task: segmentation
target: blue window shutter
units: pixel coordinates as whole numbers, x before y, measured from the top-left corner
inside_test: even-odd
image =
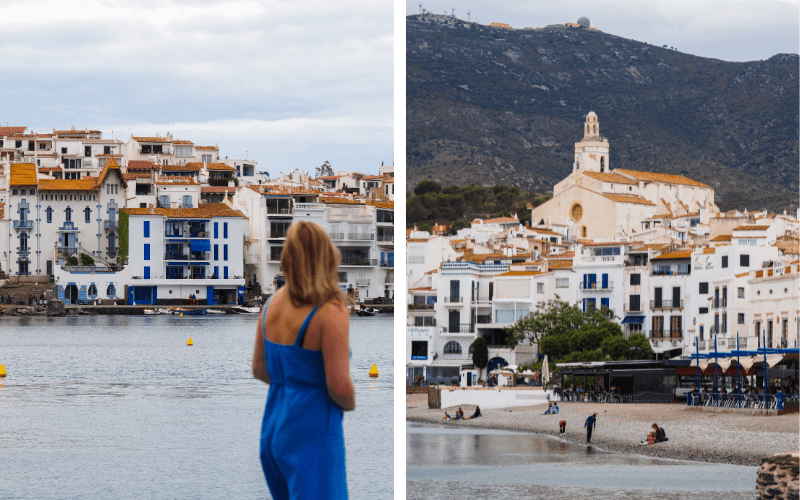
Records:
[[[607,289],[608,287],[608,275],[609,274],[606,273],[602,274],[602,287],[603,289]]]
[[[150,237],[150,222],[148,221],[144,221],[143,224],[143,237],[147,238]]]
[[[150,260],[150,244],[144,244],[144,260]]]
[[[226,221],[223,225],[224,238],[228,239],[228,224]]]
[[[228,266],[224,266],[224,279],[228,279]]]
[[[218,222],[214,222],[214,238],[217,239],[219,238],[218,233]]]
[[[216,266],[214,268],[214,274],[216,277],[216,279],[218,279],[220,278],[219,273],[219,268],[220,267]]]
[[[223,249],[224,251],[223,260],[227,261],[228,259],[228,246],[229,245],[225,244]]]
[[[144,279],[150,279],[150,268],[149,266],[145,266],[144,269]]]
[[[219,251],[218,253],[219,247],[218,249],[219,245],[215,243],[214,248],[214,257],[213,257],[215,261],[219,260]]]

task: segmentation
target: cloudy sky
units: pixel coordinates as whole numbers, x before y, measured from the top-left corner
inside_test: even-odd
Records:
[[[4,69],[0,73],[0,86],[4,94],[0,121],[42,132],[69,127],[98,129],[125,142],[132,135],[172,134],[200,145],[219,144],[221,156],[256,159],[260,169],[274,174],[299,167],[310,171],[328,159],[335,169],[376,172],[381,163],[393,163],[393,2],[386,0],[358,0],[345,3],[318,1],[184,0],[22,1],[3,1],[0,43]]]
[[[576,22],[580,16],[588,16],[592,25],[608,33],[656,45],[667,45],[687,53],[730,61],[747,61],[765,59],[779,53],[798,53],[800,44],[800,0],[616,0],[612,1],[584,0],[554,1],[548,0],[505,0],[501,2],[486,0],[448,1],[436,0],[415,0],[406,2],[406,14],[419,13],[419,4],[431,12],[438,14],[450,13],[454,7],[456,17],[466,20],[469,9],[471,21],[486,24],[493,22],[505,22],[516,28],[535,27],[567,22]]]

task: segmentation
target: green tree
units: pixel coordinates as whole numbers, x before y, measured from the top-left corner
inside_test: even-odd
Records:
[[[488,347],[484,338],[479,336],[472,344],[471,346],[473,350],[472,359],[474,365],[479,371],[478,381],[482,380],[482,370],[486,368],[488,364]]]
[[[68,260],[68,265],[71,266],[77,266],[79,262],[78,258],[75,256],[71,256]]]
[[[440,193],[442,192],[442,187],[439,183],[432,181],[427,180],[423,180],[416,185],[414,189],[415,195],[420,196],[429,192]]]
[[[626,355],[641,359],[654,359],[655,356],[649,341],[644,335],[640,333],[632,334],[628,337],[627,341],[630,347],[637,347],[640,349],[634,356],[631,352]]]
[[[575,305],[570,305],[565,302],[557,300],[551,300],[544,303],[540,303],[535,311],[522,318],[506,330],[514,344],[527,340],[534,344],[538,344],[546,335],[557,335],[570,333],[576,331],[584,324],[588,322],[590,318]]]
[[[430,233],[432,230],[432,226],[429,224],[425,223],[418,225],[418,229],[421,231],[426,231]]]
[[[83,253],[81,255],[81,261],[82,265],[86,266],[90,266],[94,265],[95,261],[94,260],[90,255]]]
[[[327,159],[325,162],[316,169],[316,179],[324,176],[333,176],[334,172],[330,163]]]
[[[621,336],[612,336],[605,339],[601,342],[601,348],[603,353],[613,359],[618,360],[627,359],[629,352],[629,345],[627,340]]]

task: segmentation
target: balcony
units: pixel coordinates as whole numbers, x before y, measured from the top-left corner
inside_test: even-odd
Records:
[[[19,230],[31,230],[33,227],[33,221],[13,221],[13,225],[14,229]]]
[[[394,276],[387,276],[386,278],[385,276],[384,283],[387,284],[394,284]]]
[[[370,279],[356,279],[356,286],[369,286],[370,284]]]
[[[354,233],[348,233],[348,239],[351,240],[373,240],[374,238],[374,234]]]
[[[393,244],[394,238],[393,239],[394,234],[378,234],[377,241],[381,244],[385,244],[389,243]]]
[[[447,296],[444,301],[445,303],[450,304],[462,304],[463,302],[463,298],[458,296]]]
[[[624,312],[628,313],[629,312],[636,312],[634,313],[644,312],[642,307],[641,304],[637,305],[633,305],[629,303],[625,303],[624,306]]]
[[[30,253],[30,248],[26,247],[21,249],[17,252],[18,256],[23,257],[27,257]]]
[[[297,203],[293,206],[295,210],[325,210],[325,204],[319,203]]]
[[[333,240],[344,240],[344,233],[335,233],[331,232],[330,234],[329,232],[329,237]]]
[[[579,283],[579,289],[583,291],[611,291],[613,288],[613,281],[608,281],[605,285],[602,283]]]
[[[115,248],[112,249],[107,247],[106,252],[109,258],[116,258],[118,250]]]
[[[654,300],[650,300],[650,309],[683,309],[684,305],[684,301],[682,300],[677,301],[667,300],[658,301]]]
[[[581,263],[607,263],[605,264],[614,263],[622,263],[622,256],[585,256],[581,258]]]
[[[444,327],[443,333],[450,334],[470,334],[474,332],[474,328],[469,324],[461,324],[457,325],[451,325],[448,327]]]
[[[685,276],[691,274],[691,268],[683,270],[663,270],[653,269],[650,274],[650,276]]]
[[[334,213],[328,215],[328,221],[347,221],[368,222],[372,222],[373,218],[371,215],[340,214]]]
[[[492,316],[490,315],[477,315],[476,318],[476,323],[479,324],[491,324],[492,322]]]
[[[105,220],[104,222],[104,226],[105,230],[118,230],[119,226],[119,224],[117,220]]]
[[[435,304],[427,303],[425,304],[408,304],[408,312],[433,312],[434,310]]]
[[[393,268],[394,266],[394,265],[393,261],[382,261],[384,260],[380,261],[380,267],[385,268]]]
[[[678,330],[661,330],[649,331],[643,332],[648,339],[683,339],[683,333],[681,329]]]
[[[74,254],[78,253],[78,248],[76,247],[65,247],[59,246],[58,249],[58,253],[61,254]]]
[[[370,259],[366,258],[360,259],[356,258],[352,258],[344,259],[344,257],[339,265],[346,266],[377,266],[378,262],[377,259]]]
[[[713,309],[722,309],[727,308],[727,298],[718,298],[712,300],[713,304]]]
[[[267,212],[268,216],[290,216],[294,213],[292,208],[282,208],[268,207]]]

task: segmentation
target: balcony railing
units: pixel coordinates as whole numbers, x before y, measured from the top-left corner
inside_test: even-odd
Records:
[[[579,289],[585,291],[609,291],[613,289],[613,282],[609,280],[606,284],[600,283],[587,283],[585,284],[582,282],[579,283]]]
[[[716,309],[727,308],[727,299],[725,298],[717,298],[712,301],[713,303],[713,308]]]
[[[389,268],[393,268],[394,266],[394,262],[392,261],[383,261],[383,259],[380,263],[380,267]]]
[[[13,221],[13,225],[14,229],[18,230],[25,229],[32,229],[33,227],[33,221]]]
[[[371,215],[366,215],[344,214],[329,214],[328,220],[343,221],[352,221],[371,222],[373,218]]]
[[[351,240],[373,240],[374,238],[374,234],[352,233],[348,233],[348,239]]]
[[[268,207],[267,211],[268,215],[292,215],[293,213],[293,209],[291,208],[282,208]]]
[[[367,259],[369,258],[359,259],[350,258],[348,259],[342,259],[340,265],[351,266],[377,266],[377,259]]]
[[[77,247],[63,247],[59,246],[58,249],[58,253],[61,254],[75,254],[79,251]]]
[[[325,204],[319,203],[297,203],[293,206],[295,210],[325,210]]]
[[[287,236],[288,230],[286,231],[271,231],[267,237],[269,239],[285,239]]]
[[[393,234],[378,234],[377,240],[378,242],[389,243],[393,243],[394,239],[393,238]]]
[[[652,339],[678,339],[683,338],[683,334],[682,330],[663,330],[645,331],[646,337]]]
[[[330,232],[332,233],[329,233],[330,238],[336,240],[341,240],[345,239],[344,237],[344,233],[336,233]]]
[[[468,324],[459,324],[458,326],[454,325],[449,325],[449,327],[445,327],[444,332],[445,333],[457,334],[458,333],[472,333],[473,329],[472,325]]]
[[[459,303],[457,304],[463,303],[463,298],[459,296],[449,296],[445,297],[445,303],[449,303],[454,304]]]
[[[679,276],[690,275],[691,271],[690,269],[680,270],[666,270],[652,269],[650,275],[653,276]]]
[[[476,318],[476,323],[479,324],[491,324],[492,320],[492,316],[490,315],[477,315]]]
[[[667,300],[655,301],[657,300],[650,300],[650,309],[682,309],[684,306],[684,301],[682,300],[677,301]]]
[[[409,304],[408,306],[408,310],[411,311],[433,311],[435,306],[435,304]]]
[[[104,228],[107,230],[118,230],[119,226],[119,222],[116,220],[105,220],[104,223]]]
[[[370,279],[356,279],[356,286],[368,286],[370,283]]]

